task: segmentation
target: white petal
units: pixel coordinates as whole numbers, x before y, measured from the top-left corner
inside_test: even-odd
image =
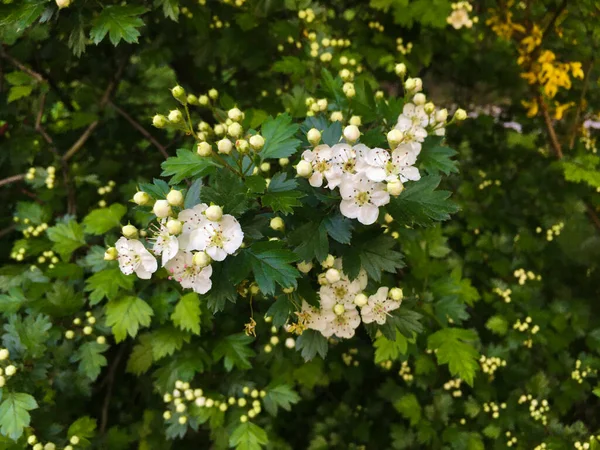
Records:
[[[223,249],[218,247],[212,246],[206,248],[206,252],[213,260],[218,261],[222,261],[226,258],[227,254],[227,252]]]
[[[386,179],[386,170],[380,167],[373,167],[371,166],[365,170],[365,174],[369,180],[376,182],[380,182]]]
[[[343,200],[340,204],[340,210],[342,214],[346,217],[353,219],[358,217],[359,211],[359,206],[352,200]]]
[[[373,192],[370,198],[370,202],[374,205],[378,207],[381,206],[388,204],[390,200],[390,196],[388,192],[383,190],[380,190]]]
[[[309,179],[309,182],[312,187],[321,187],[323,183],[323,174],[320,172],[314,172]]]

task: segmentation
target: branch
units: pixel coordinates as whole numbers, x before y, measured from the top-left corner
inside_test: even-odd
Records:
[[[107,390],[106,395],[104,399],[103,406],[101,414],[101,420],[99,430],[100,434],[104,434],[105,432],[108,421],[108,411],[113,388],[116,371],[125,351],[126,346],[122,344],[115,358],[112,362],[109,369],[105,382],[107,383]]]
[[[0,56],[7,60],[22,71],[26,73],[39,82],[42,83],[47,82],[42,75],[29,68],[22,63],[18,60],[7,53],[2,45],[0,45]]]
[[[551,32],[558,18],[562,13],[566,7],[568,2],[568,0],[563,0],[562,2],[557,9],[542,33],[542,40]]]
[[[563,158],[563,154],[561,146],[558,139],[549,113],[548,108],[541,95],[538,95],[537,100],[543,115],[547,131],[549,135],[550,141],[556,155],[559,160]]]
[[[593,68],[594,60],[592,59],[588,64],[585,73],[585,77],[583,86],[575,116],[570,133],[569,148],[571,151],[575,145],[575,140],[577,135],[577,131],[579,126],[580,117],[584,107],[585,99],[591,76],[590,76]]]
[[[122,116],[147,139],[156,147],[165,158],[165,159],[169,157],[165,147],[161,144],[140,124],[127,113],[113,102],[109,100],[109,104]]]
[[[23,174],[18,174],[20,175],[16,175],[0,180],[0,186],[3,186],[15,182],[23,180],[25,177],[25,175]]]

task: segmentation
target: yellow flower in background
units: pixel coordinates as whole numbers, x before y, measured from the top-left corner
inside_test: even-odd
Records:
[[[521,40],[522,50],[528,54],[532,52],[541,45],[542,39],[542,32],[540,28],[535,24],[534,24],[530,35]]]
[[[521,103],[526,109],[527,107],[527,117],[531,117],[530,118],[534,117],[538,114],[539,108],[538,104],[536,100],[529,102],[525,100],[522,100]]]
[[[576,104],[573,102],[570,102],[565,104],[561,104],[557,102],[555,104],[555,108],[554,117],[556,120],[560,120],[563,118],[564,112]]]
[[[571,62],[570,64],[571,72],[573,76],[573,77],[583,79],[584,77],[584,73],[582,69],[582,63],[580,62]]]

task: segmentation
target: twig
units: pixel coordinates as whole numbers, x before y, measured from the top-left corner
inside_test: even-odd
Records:
[[[165,147],[156,140],[143,126],[134,119],[126,112],[121,108],[111,101],[108,103],[122,116],[149,141],[154,145],[165,158],[169,157]]]
[[[592,58],[589,62],[585,72],[585,77],[582,90],[578,104],[573,124],[570,132],[569,147],[570,151],[574,148],[581,115],[584,107],[585,99],[591,76],[590,76],[593,69],[594,60]]]
[[[23,180],[25,177],[25,175],[23,174],[18,174],[20,175],[16,175],[0,180],[0,186],[2,186],[15,182]]]
[[[15,226],[17,225],[13,224],[2,230],[0,230],[0,238],[1,238],[10,233],[17,227]]]
[[[594,210],[593,207],[586,202],[587,213],[597,229],[600,230],[600,219]]]
[[[112,362],[108,372],[106,380],[107,386],[107,390],[106,395],[104,399],[103,406],[101,414],[101,420],[99,430],[100,434],[104,434],[105,432],[108,421],[108,411],[110,404],[116,371],[125,351],[126,345],[121,345],[117,354],[115,358]]]
[[[25,72],[40,83],[47,82],[42,75],[29,68],[22,63],[18,60],[7,53],[2,45],[0,45],[0,57],[2,57],[10,62],[15,66],[24,72]]]
[[[555,23],[566,7],[568,2],[568,0],[563,0],[555,12],[550,21],[545,28],[542,34],[542,40],[551,32],[553,28]]]
[[[563,154],[561,146],[556,134],[548,109],[548,108],[541,95],[538,95],[537,100],[543,115],[545,123],[549,136],[551,144],[555,152],[558,159],[563,159]]]

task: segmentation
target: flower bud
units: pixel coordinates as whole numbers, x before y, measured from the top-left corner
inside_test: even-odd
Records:
[[[166,200],[157,200],[154,205],[153,208],[153,213],[159,218],[165,218],[171,215],[172,211],[168,201]]]
[[[226,131],[226,127],[225,126],[221,124],[216,124],[213,129],[214,133],[218,136],[220,136],[224,135]]]
[[[177,235],[181,233],[182,231],[182,226],[183,226],[181,221],[174,219],[172,219],[167,222],[166,226],[168,230],[171,235]]]
[[[5,368],[5,372],[6,376],[10,377],[16,374],[17,370],[17,368],[13,365],[9,365]]]
[[[353,125],[349,125],[344,128],[343,133],[344,137],[348,143],[353,143],[359,139],[361,133],[360,132],[357,126]]]
[[[29,445],[33,445],[37,443],[37,437],[34,435],[32,435],[28,437],[27,442]]]
[[[424,109],[425,113],[430,114],[432,114],[433,113],[435,109],[435,105],[431,102],[429,102],[424,105]]]
[[[56,5],[58,6],[59,10],[65,8],[69,7],[71,3],[71,0],[56,0]]]
[[[466,119],[467,118],[467,114],[465,110],[460,108],[458,109],[457,109],[454,115],[454,118],[458,121],[462,121]]]
[[[122,227],[122,232],[123,236],[129,239],[134,239],[138,237],[138,229],[134,226],[130,224],[127,225]]]
[[[298,176],[306,178],[310,177],[312,173],[312,166],[310,162],[303,160],[301,161],[300,161],[296,167],[296,171]]]
[[[104,254],[104,260],[108,261],[112,261],[117,259],[118,255],[118,253],[115,247],[111,247],[107,248]]]
[[[203,157],[207,157],[211,155],[212,153],[212,147],[209,143],[205,142],[199,142],[197,146],[197,154]]]
[[[260,151],[263,148],[265,144],[265,140],[264,139],[261,135],[257,134],[250,137],[249,142],[250,146],[256,151]]]
[[[181,416],[180,418],[179,416],[178,423],[182,425],[183,425],[187,423],[187,417],[185,416]]]
[[[178,85],[171,90],[172,96],[176,99],[181,103],[185,105],[187,102],[187,98],[186,93],[183,87]]]
[[[270,220],[270,226],[273,230],[278,231],[283,231],[285,227],[284,221],[279,217],[275,217]]]
[[[328,268],[333,267],[335,261],[335,257],[333,255],[329,254],[328,254],[326,258],[321,264],[323,268]]]
[[[397,301],[401,301],[403,298],[403,293],[402,289],[395,287],[389,290],[389,297],[394,300]]]
[[[362,125],[361,117],[359,116],[352,116],[349,121],[349,124],[352,125],[357,126],[357,127]]]
[[[405,81],[404,86],[405,90],[409,92],[415,90],[416,84],[415,79],[413,78],[409,78]]]
[[[218,141],[217,144],[218,152],[224,154],[230,154],[233,148],[233,144],[232,143],[229,139],[225,138],[223,139]]]
[[[35,444],[32,448],[32,450],[44,450],[44,446],[40,443]]]
[[[194,265],[202,268],[207,266],[213,261],[207,253],[203,251],[199,251],[194,254],[192,261]]]
[[[235,146],[239,153],[243,154],[247,154],[250,148],[250,146],[247,140],[243,139],[239,139],[235,141]]]
[[[83,333],[86,335],[90,335],[91,334],[93,330],[91,326],[85,326],[83,329]]]
[[[392,129],[392,130],[388,132],[387,137],[388,142],[392,150],[396,148],[401,143],[404,138],[404,134],[399,130],[395,129]]]
[[[295,339],[290,337],[285,340],[285,344],[286,348],[291,349],[295,348]]]
[[[333,122],[339,121],[339,122],[343,121],[343,115],[341,111],[333,111],[330,116],[330,120]]]
[[[133,198],[134,203],[141,206],[145,205],[150,201],[150,197],[148,193],[141,191],[137,191]]]
[[[413,101],[415,105],[420,106],[425,104],[426,102],[426,96],[422,93],[418,93],[413,97]]]
[[[223,212],[221,207],[217,205],[211,205],[205,210],[205,214],[208,219],[216,222],[220,221],[223,215]]]
[[[73,330],[67,330],[65,333],[65,338],[68,340],[70,340],[74,338],[75,334]]]
[[[328,103],[327,99],[318,99],[316,103],[319,109],[319,111],[324,111],[327,109]]]
[[[397,65],[396,63],[394,70],[397,76],[403,77],[406,73],[407,69],[405,64],[403,63],[398,63]]]
[[[365,306],[368,302],[368,298],[365,294],[361,292],[362,293],[357,294],[354,299],[354,304],[360,307],[361,307]]]
[[[235,122],[228,126],[228,134],[233,137],[235,138],[239,137],[242,133],[242,128],[240,124],[236,122]]]
[[[269,162],[262,162],[260,166],[260,170],[263,172],[269,172],[271,168],[271,166]]]
[[[280,158],[279,161],[278,161],[281,167],[286,167],[289,163],[289,159],[287,158]]]
[[[308,131],[307,136],[308,141],[313,145],[317,146],[321,139],[321,135],[320,131],[315,128],[313,128]]]
[[[214,100],[218,98],[219,94],[217,90],[213,88],[209,90],[208,95],[210,98]]]
[[[96,340],[97,343],[103,345],[106,343],[106,337],[104,336],[98,336]]]
[[[166,199],[169,204],[173,206],[179,206],[183,205],[184,199],[182,192],[178,190],[171,190],[167,195]]]
[[[297,264],[297,266],[298,270],[303,273],[305,274],[309,272],[313,267],[313,266],[312,262],[309,262],[303,261]]]
[[[345,310],[344,304],[338,303],[334,306],[333,311],[334,313],[339,316],[343,314],[344,314]]]
[[[394,180],[387,183],[386,189],[389,194],[393,196],[397,196],[401,194],[404,189],[403,183],[399,180]]]
[[[243,117],[243,113],[236,107],[237,108],[233,108],[228,111],[228,116],[231,120],[236,121],[236,122],[241,120]]]
[[[71,437],[69,442],[73,445],[75,445],[79,444],[80,440],[78,436],[75,435]]]
[[[448,116],[448,112],[446,108],[439,110],[435,113],[435,121],[441,123],[446,121]]]
[[[187,103],[189,103],[191,105],[198,105],[198,97],[192,94],[188,94],[187,97]]]
[[[167,119],[164,115],[160,114],[155,114],[157,115],[153,116],[152,122],[154,127],[159,128],[163,128],[165,127],[167,123]]]
[[[172,110],[169,112],[168,119],[171,123],[180,123],[183,119],[183,117],[181,111],[177,110]]]
[[[329,268],[331,269],[328,269],[325,275],[328,282],[331,284],[338,282],[341,278],[341,274],[338,270],[334,268]]]
[[[198,103],[203,106],[205,106],[209,104],[209,97],[206,95],[201,95],[198,99]]]

